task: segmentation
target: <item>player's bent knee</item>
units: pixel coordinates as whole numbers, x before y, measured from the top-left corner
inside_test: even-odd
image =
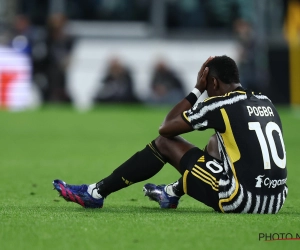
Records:
[[[155,143],[157,148],[163,155],[173,157],[177,156],[180,157],[192,148],[196,147],[195,146],[184,139],[182,137],[178,136],[171,138],[167,138],[162,136],[158,136],[155,140]]]
[[[158,150],[162,153],[164,153],[165,150],[169,148],[169,144],[171,143],[171,139],[161,136],[158,136],[155,140],[155,144]]]

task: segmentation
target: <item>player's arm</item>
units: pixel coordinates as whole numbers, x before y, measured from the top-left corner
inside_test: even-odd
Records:
[[[192,126],[188,124],[188,123],[184,121],[181,115],[184,111],[189,110],[192,106],[190,102],[186,99],[184,99],[176,105],[168,114],[165,118],[159,129],[159,134],[163,136],[168,138],[173,137],[177,135],[189,132],[193,130]]]
[[[169,138],[176,136],[180,134],[186,133],[194,130],[193,127],[182,118],[182,113],[192,108],[192,107],[196,102],[199,96],[196,95],[195,92],[191,92],[187,97],[180,102],[168,113],[159,129],[159,133],[163,136]],[[211,56],[202,66],[198,73],[197,82],[194,90],[199,91],[203,93],[206,88],[206,79],[209,69],[205,67],[208,62],[213,58]]]

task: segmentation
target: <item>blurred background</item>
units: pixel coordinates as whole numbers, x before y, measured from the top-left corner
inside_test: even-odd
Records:
[[[103,103],[139,103],[150,105],[175,104],[185,96],[194,86],[199,68],[209,55],[227,55],[235,59],[239,66],[242,85],[246,88],[265,93],[277,104],[300,104],[300,0],[123,0],[0,0],[0,109],[11,110],[22,110],[52,103],[64,104],[69,103],[79,110],[88,110]]]

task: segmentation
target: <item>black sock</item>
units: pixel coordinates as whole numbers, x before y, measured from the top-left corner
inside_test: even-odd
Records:
[[[184,195],[185,194],[183,188],[183,180],[182,176],[179,180],[172,184],[172,188],[175,195],[180,197]]]
[[[130,185],[134,183],[140,182],[146,180],[150,178],[160,171],[166,162],[166,160],[161,154],[157,148],[154,140],[143,149],[135,154],[125,162],[116,169],[115,169],[111,175],[103,179],[97,183],[98,192],[101,196],[106,197],[111,193],[117,191]]]

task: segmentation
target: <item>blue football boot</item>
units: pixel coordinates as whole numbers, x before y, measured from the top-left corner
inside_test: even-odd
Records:
[[[157,185],[149,183],[145,185],[144,185],[143,189],[144,195],[149,197],[149,199],[154,201],[158,202],[161,208],[173,208],[173,209],[177,208],[179,201],[180,197],[176,196],[171,196],[166,193],[164,188],[165,188],[166,185]]]
[[[87,191],[88,189],[88,185],[82,184],[84,185],[70,185],[61,180],[54,180],[53,183],[54,189],[56,189],[65,200],[68,201],[74,202],[84,207],[85,208],[102,208],[104,200],[104,198],[96,199],[91,196]]]

